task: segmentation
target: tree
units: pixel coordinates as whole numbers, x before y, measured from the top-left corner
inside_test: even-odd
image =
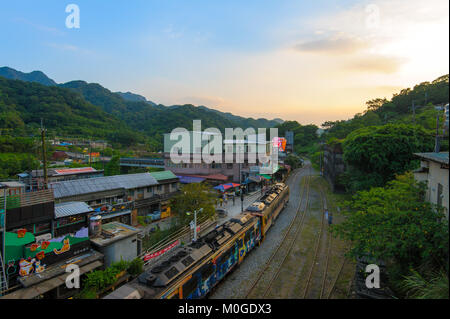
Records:
[[[433,138],[421,127],[402,124],[389,124],[382,126],[376,126],[363,128],[355,131],[348,135],[343,144],[344,158],[347,164],[351,165],[353,170],[349,172],[353,178],[358,177],[353,182],[357,182],[361,179],[367,183],[367,175],[372,175],[373,184],[367,184],[366,189],[372,186],[381,186],[393,178],[395,174],[401,174],[415,167],[417,163],[414,159],[414,152],[425,152],[433,150]],[[349,185],[350,190],[358,189]]]
[[[376,187],[369,190],[358,192],[351,201],[344,203],[347,208],[342,213],[347,217],[343,222],[332,227],[332,231],[342,238],[350,241],[352,245],[349,255],[356,256],[366,254],[385,261],[390,264],[399,266],[402,274],[408,273],[411,267],[418,267],[425,263],[438,269],[444,265],[448,269],[448,223],[441,209],[428,202],[424,201],[426,186],[415,181],[412,173],[407,173],[388,183],[386,187]]]
[[[176,215],[182,224],[188,224],[194,217],[194,211],[203,208],[203,212],[198,214],[197,219],[201,216],[207,216],[209,219],[215,215],[215,206],[217,199],[216,193],[211,188],[208,184],[198,183],[193,183],[191,184],[182,185],[180,193],[171,199],[170,204],[172,210]],[[193,213],[189,215],[186,215],[187,212]]]
[[[118,156],[113,156],[110,161],[109,161],[105,167],[105,171],[104,172],[105,176],[109,176],[118,175],[120,174],[120,157]]]
[[[292,154],[288,154],[284,161],[284,162],[289,165],[290,165],[292,169],[295,169],[302,166],[302,161],[300,157],[296,155]]]
[[[388,102],[386,98],[377,98],[370,100],[366,102],[367,109],[370,111],[374,111],[378,109],[383,106],[383,104],[387,103]]]

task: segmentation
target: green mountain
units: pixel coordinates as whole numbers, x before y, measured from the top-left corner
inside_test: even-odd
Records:
[[[179,127],[192,129],[193,120],[201,119],[203,128],[215,127],[223,131],[227,128],[243,127],[266,128],[276,126],[281,120],[273,120],[246,118],[215,110],[202,106],[197,107],[189,104],[168,106],[154,104],[143,97],[129,92],[125,93],[114,93],[99,84],[82,81],[73,81],[62,84],[58,84],[41,74],[50,81],[44,81],[43,85],[35,82],[29,77],[21,77],[24,81],[16,81],[0,78],[0,129],[5,132],[12,132],[16,135],[27,134],[35,134],[42,118],[46,127],[54,134],[62,136],[101,138],[126,146],[133,145],[137,143],[145,143],[154,151],[162,150],[163,134]],[[9,78],[16,78],[23,73],[7,68],[2,68]],[[57,85],[48,85],[53,82]]]
[[[10,80],[0,77],[0,128],[4,134],[23,135],[37,134],[42,120],[46,128],[53,134],[61,136],[104,138],[111,142],[124,144],[142,142],[146,140],[144,136],[135,132],[119,119],[106,112],[100,107],[87,102],[82,96],[70,90],[53,86],[46,86],[38,83]]]
[[[51,86],[58,85],[54,81],[46,76],[43,72],[39,71],[35,71],[28,73],[24,73],[8,67],[1,67],[0,70],[0,76],[8,79],[25,81],[28,82],[36,82],[44,85]]]
[[[439,113],[441,121],[440,126],[442,128],[443,119],[442,112],[435,109],[435,106],[445,104],[449,102],[449,74],[440,77],[430,82],[424,82],[417,85],[412,88],[406,88],[395,94],[390,100],[379,98],[366,102],[367,108],[363,113],[356,114],[352,119],[336,121],[327,121],[321,125],[326,129],[325,137],[328,139],[343,139],[353,131],[363,127],[381,125],[392,123],[399,123],[410,124],[415,123],[423,127],[431,133],[435,130],[436,124],[436,117]]]
[[[57,84],[43,73],[39,71],[34,71],[40,74],[41,79],[40,83],[44,85],[58,85],[59,87],[66,88],[81,94],[85,100],[95,105],[99,106],[105,111],[122,119],[134,129],[152,134],[166,133],[161,131],[163,123],[166,131],[178,127],[192,128],[192,119],[201,119],[205,127],[216,127],[222,130],[226,127],[243,127],[266,128],[273,127],[283,122],[280,118],[272,120],[247,118],[234,115],[230,113],[225,113],[203,106],[194,106],[190,104],[182,105],[165,106],[160,104],[158,105],[148,100],[143,96],[129,92],[124,93],[120,92],[112,92],[100,85],[95,83],[88,83],[84,81],[72,81],[62,84]],[[37,74],[33,77],[25,76],[26,74],[7,67],[0,69],[4,69],[3,76],[9,79],[17,79],[29,82],[36,82]]]
[[[279,123],[279,121],[273,120],[246,118],[225,113],[202,106],[195,106],[190,104],[166,106],[162,105],[151,104],[146,101],[139,101],[137,102],[124,99],[118,94],[112,92],[98,84],[88,83],[81,81],[73,81],[60,85],[60,87],[68,88],[79,93],[88,101],[103,108],[103,110],[121,119],[131,127],[136,130],[162,141],[162,134],[169,132],[173,129],[179,127],[191,129],[193,120],[202,120],[202,128],[215,127],[222,131],[226,128],[242,127],[244,129],[249,127],[260,128],[258,127],[266,128],[273,127]]]
[[[120,92],[115,92],[115,94],[117,94],[121,96],[124,100],[134,102],[146,102],[152,105],[157,105],[151,101],[149,101],[143,96],[129,92],[124,92],[126,93]]]

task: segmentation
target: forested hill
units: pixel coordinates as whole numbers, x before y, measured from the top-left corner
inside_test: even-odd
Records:
[[[113,143],[119,143],[123,145],[132,145],[138,143],[146,143],[153,152],[162,149],[163,134],[177,127],[192,129],[192,120],[197,119],[202,120],[202,128],[215,127],[223,131],[227,127],[257,128],[262,127],[266,128],[273,127],[283,121],[279,119],[273,120],[246,118],[225,113],[202,106],[184,105],[175,105],[171,106],[157,105],[140,96],[129,92],[125,93],[114,93],[98,84],[81,81],[73,81],[62,84],[57,84],[42,73],[40,77],[31,77],[31,73],[24,73],[8,68],[2,68],[4,75],[16,81],[0,77],[0,128],[3,134],[7,133],[16,135],[27,134],[33,134],[40,125],[41,117],[52,134],[63,136],[103,138]]]
[[[3,135],[8,134],[18,136],[27,136],[37,133],[42,119],[49,133],[61,136],[76,136],[108,139],[112,142],[122,144],[143,142],[147,139],[143,134],[134,132],[129,126],[119,119],[83,99],[79,94],[70,90],[53,86],[45,86],[38,83],[10,80],[0,77],[0,127]]]
[[[1,67],[0,70],[0,76],[3,77],[10,79],[20,80],[28,82],[36,82],[47,86],[58,85],[54,81],[46,76],[43,72],[39,71],[35,71],[28,73],[24,73],[8,67]]]
[[[434,106],[449,103],[449,74],[440,77],[430,82],[423,82],[411,88],[404,89],[397,93],[389,100],[382,98],[374,99],[366,102],[367,109],[362,113],[356,114],[352,119],[337,121],[328,121],[322,124],[326,131],[325,137],[328,139],[343,139],[353,131],[364,127],[382,125],[390,123],[399,123],[410,124],[414,123],[429,131],[434,130],[436,126],[436,114],[443,111],[436,111]],[[413,116],[413,104],[414,102],[415,114]]]
[[[141,96],[130,92],[124,93],[118,92],[114,93],[99,84],[82,81],[73,81],[62,84],[57,84],[42,73],[46,80],[31,76],[32,73],[23,73],[7,67],[0,69],[4,71],[2,75],[10,79],[17,79],[29,82],[37,82],[49,86],[44,92],[48,93],[54,89],[53,94],[60,95],[54,85],[78,93],[77,98],[81,98],[84,104],[95,105],[112,116],[105,118],[106,126],[110,118],[120,122],[123,127],[138,132],[137,135],[145,135],[149,143],[154,146],[157,151],[162,145],[162,134],[168,132],[177,127],[192,129],[192,120],[197,119],[202,120],[202,128],[215,127],[223,130],[227,127],[240,127],[244,129],[250,127],[258,128],[260,127],[267,128],[275,126],[283,121],[279,119],[273,120],[246,118],[208,108],[204,106],[195,106],[190,104],[169,106],[159,105],[147,100]],[[60,125],[59,133],[69,133],[70,131],[65,132],[64,126]],[[142,136],[132,138],[133,142],[142,141]],[[84,136],[85,131],[80,129],[80,134]],[[104,131],[96,135],[105,136]],[[4,86],[8,82],[2,82]],[[106,139],[110,140],[107,135]]]

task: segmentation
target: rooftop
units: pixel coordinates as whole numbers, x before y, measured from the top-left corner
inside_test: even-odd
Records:
[[[102,235],[94,238],[91,238],[91,242],[99,246],[107,246],[119,240],[126,238],[135,234],[139,232],[139,230],[131,226],[117,222],[113,222],[102,225]],[[103,234],[107,234],[111,236],[111,237],[103,235]]]
[[[150,172],[150,173],[158,182],[164,180],[175,179],[179,178],[177,176],[170,171],[160,171],[158,172]]]
[[[67,203],[63,203],[55,204],[55,218],[59,218],[76,215],[91,212],[93,211],[93,208],[92,208],[84,202],[65,202]]]
[[[108,176],[84,179],[73,180],[50,183],[50,187],[54,190],[54,194],[55,198],[61,198],[98,192],[117,189],[131,189],[158,184],[157,180],[149,173],[140,173],[138,174],[132,174]]]
[[[449,152],[442,152],[438,153],[431,152],[427,153],[415,153],[413,154],[420,158],[426,160],[430,160],[438,163],[445,164],[449,165]]]

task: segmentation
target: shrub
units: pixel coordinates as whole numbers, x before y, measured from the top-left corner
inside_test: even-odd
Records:
[[[130,275],[135,276],[136,276],[142,273],[143,271],[143,267],[144,263],[142,259],[140,258],[135,258],[130,262],[127,270]]]

